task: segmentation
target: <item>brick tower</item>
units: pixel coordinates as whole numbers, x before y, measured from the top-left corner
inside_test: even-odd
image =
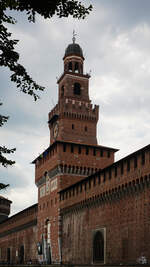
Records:
[[[4,222],[8,217],[10,213],[10,206],[12,202],[12,201],[9,200],[1,196],[0,197],[0,224],[3,220]]]
[[[48,123],[50,131],[50,145],[42,154],[33,161],[35,164],[35,181],[38,188],[38,248],[39,260],[49,262],[57,263],[61,262],[63,252],[61,248],[61,222],[59,198],[58,195],[59,191],[81,180],[87,176],[109,165],[114,162],[114,153],[118,150],[111,148],[97,145],[96,129],[97,125],[99,107],[96,105],[93,107],[89,98],[89,74],[84,74],[84,57],[81,47],[75,42],[75,38],[73,35],[73,42],[66,48],[64,58],[64,72],[58,80],[58,91],[59,95],[58,100],[58,104],[50,111],[49,116]]]

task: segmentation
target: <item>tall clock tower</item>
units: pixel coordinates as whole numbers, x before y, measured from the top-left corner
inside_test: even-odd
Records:
[[[73,43],[68,45],[65,51],[65,54],[63,58],[64,64],[64,72],[58,80],[58,98],[59,100],[57,106],[49,114],[49,126],[51,134],[50,141],[51,144],[57,140],[74,142],[86,144],[97,144],[96,131],[96,127],[98,119],[98,106],[92,107],[91,101],[89,98],[89,82],[90,74],[84,74],[84,58],[82,48],[75,42],[75,38],[73,38]]]
[[[89,81],[90,75],[84,73],[84,58],[82,48],[75,42],[75,38],[73,36],[73,42],[67,46],[63,59],[64,65],[64,69],[63,73],[58,80],[58,103],[50,112],[48,116],[48,123],[50,131],[50,144],[44,152],[33,161],[35,164],[35,182],[38,188],[38,246],[39,260],[47,262],[60,263],[63,252],[61,248],[62,241],[61,236],[61,221],[59,199],[59,191],[71,186],[82,179],[114,162],[114,157],[115,149],[98,145],[97,142],[96,130],[98,118],[99,108],[97,105],[93,106],[89,97]]]

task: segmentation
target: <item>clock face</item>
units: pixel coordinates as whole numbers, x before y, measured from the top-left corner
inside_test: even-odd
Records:
[[[54,126],[53,131],[53,135],[54,139],[56,139],[58,135],[59,127],[58,123],[57,122]]]

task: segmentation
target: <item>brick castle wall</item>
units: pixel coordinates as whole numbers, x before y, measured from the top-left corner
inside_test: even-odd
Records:
[[[9,218],[4,222],[0,224],[0,262],[22,263],[27,263],[31,258],[32,262],[37,262],[37,208],[37,204],[34,205]],[[21,247],[25,248],[24,249],[24,255],[22,259],[21,258]]]

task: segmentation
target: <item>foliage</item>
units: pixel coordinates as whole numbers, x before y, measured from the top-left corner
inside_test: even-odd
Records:
[[[9,149],[4,146],[0,146],[0,164],[4,167],[6,167],[14,164],[16,162],[11,160],[10,160],[5,157],[4,154],[9,154],[14,153],[16,149],[15,148],[11,149]],[[0,115],[0,127],[3,126],[4,123],[7,122],[8,118],[9,118],[8,116]],[[0,190],[4,189],[10,185],[6,184],[0,183]],[[0,103],[1,106],[3,104],[1,103]]]
[[[38,92],[44,90],[44,87],[37,84],[27,72],[24,66],[19,63],[19,54],[15,51],[15,47],[18,42],[18,40],[11,39],[12,33],[9,32],[6,25],[9,24],[15,24],[17,21],[12,17],[7,14],[7,11],[11,10],[23,12],[26,12],[27,18],[29,22],[35,22],[37,15],[40,15],[46,19],[50,19],[55,15],[59,17],[67,17],[70,15],[76,18],[80,19],[84,19],[86,16],[92,9],[91,5],[86,8],[80,1],[74,0],[46,0],[42,1],[30,0],[0,0],[0,66],[7,67],[12,73],[10,77],[11,81],[15,82],[17,87],[24,93],[31,95],[35,101],[39,98]],[[14,164],[15,162],[7,159],[4,154],[14,153],[15,149],[9,149],[4,146],[0,146],[0,164],[5,167],[9,166]],[[7,116],[0,115],[0,128],[8,120]],[[5,188],[9,185],[0,184],[0,190]]]
[[[45,88],[37,84],[30,76],[22,65],[18,63],[19,58],[19,54],[14,50],[15,46],[18,42],[18,40],[11,40],[11,34],[8,30],[5,24],[8,23],[13,24],[17,23],[15,19],[7,14],[7,10],[13,10],[22,12],[25,11],[29,22],[35,22],[36,15],[40,15],[46,19],[52,17],[56,14],[59,17],[67,17],[71,15],[75,18],[84,19],[87,14],[91,11],[92,7],[91,5],[87,8],[82,5],[80,1],[74,0],[46,0],[42,1],[26,0],[1,0],[0,3],[0,62],[0,66],[8,67],[12,73],[11,77],[11,81],[15,82],[18,88],[23,92],[33,96],[36,101],[39,97],[37,91],[43,91]]]

